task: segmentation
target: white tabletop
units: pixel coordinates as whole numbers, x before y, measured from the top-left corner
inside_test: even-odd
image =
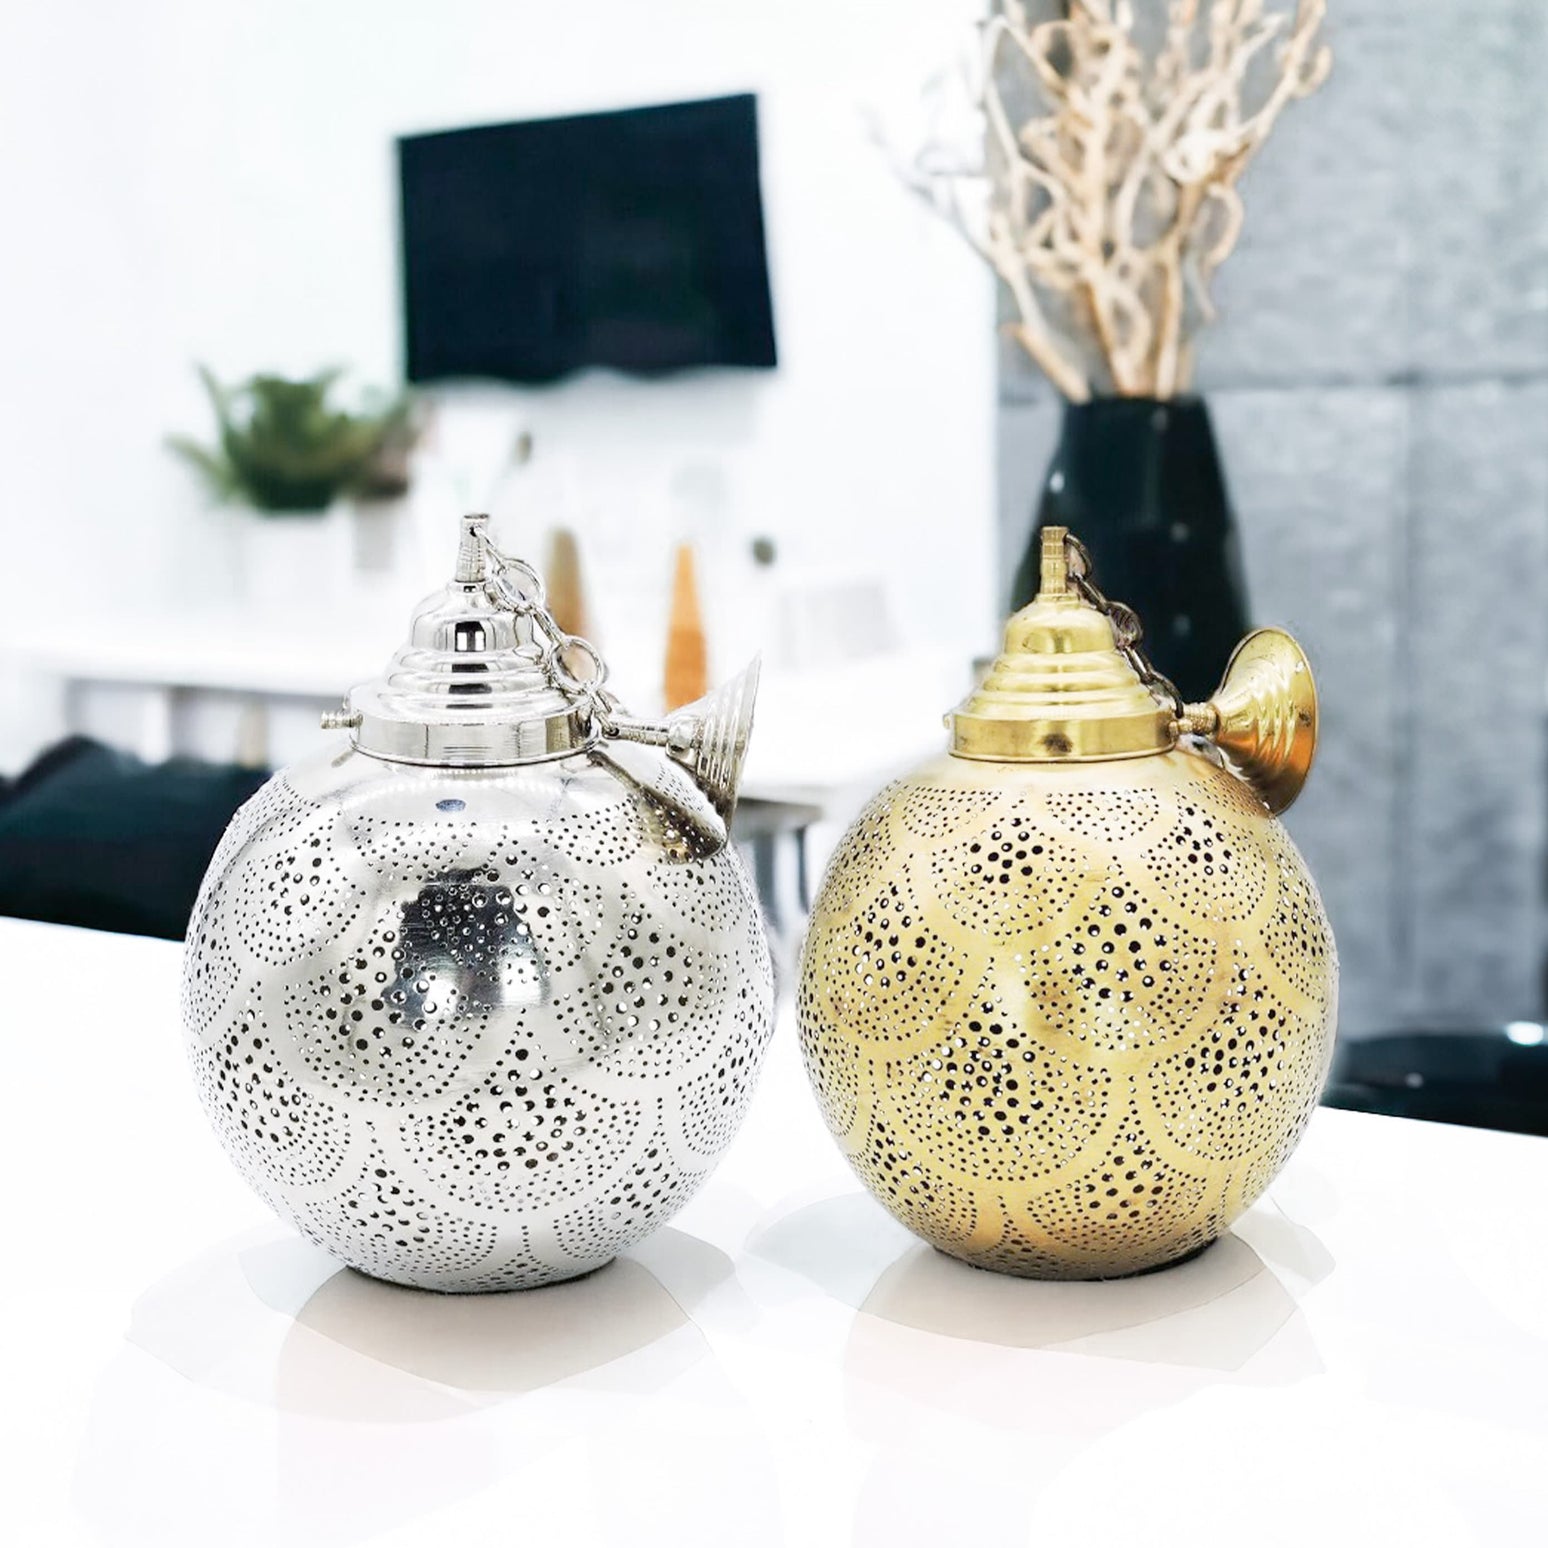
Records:
[[[177,946],[0,920],[7,997],[4,1147],[8,1252],[3,1511],[10,1541],[26,1544],[667,1544],[1230,1544],[1540,1544],[1548,1509],[1548,1262],[1542,1141],[1322,1110],[1283,1177],[1228,1238],[1186,1267],[1109,1285],[1039,1285],[968,1270],[918,1244],[861,1192],[835,1151],[807,1094],[787,1020],[746,1126],[718,1173],[673,1225],[589,1280],[521,1295],[447,1298],[391,1289],[342,1270],[277,1224],[231,1171],[203,1123],[183,1064],[177,1021]]]

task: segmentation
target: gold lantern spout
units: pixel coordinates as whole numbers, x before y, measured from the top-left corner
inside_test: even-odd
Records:
[[[1315,681],[1304,653],[1291,635],[1280,629],[1260,629],[1243,640],[1233,655],[1220,688],[1206,704],[1183,705],[1172,685],[1151,666],[1140,646],[1142,628],[1133,610],[1105,598],[1095,586],[1086,552],[1065,528],[1050,526],[1043,531],[1039,595],[1007,623],[1003,650],[978,688],[949,718],[953,755],[972,760],[1019,763],[1096,762],[1168,752],[1186,735],[1211,743],[1275,815],[1287,809],[1303,787],[1315,756],[1318,714]]]
[[[1311,666],[1297,641],[1285,631],[1267,627],[1247,635],[1232,654],[1219,688],[1207,703],[1188,705],[1178,727],[1181,731],[1202,736],[1216,746],[1274,814],[1279,815],[1294,802],[1304,785],[1315,757],[1318,734],[1318,698]]]

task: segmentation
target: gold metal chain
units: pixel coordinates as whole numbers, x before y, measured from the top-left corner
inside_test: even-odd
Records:
[[[1136,612],[1125,604],[1108,599],[1094,583],[1092,561],[1084,545],[1071,533],[1065,538],[1069,579],[1084,600],[1107,616],[1113,626],[1117,650],[1133,668],[1146,688],[1168,703],[1180,722],[1188,722],[1188,709],[1174,684],[1155,668],[1141,647],[1143,629]]]

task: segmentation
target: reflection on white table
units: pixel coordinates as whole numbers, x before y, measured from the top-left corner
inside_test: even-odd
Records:
[[[719,1171],[674,1224],[587,1281],[514,1296],[449,1298],[397,1290],[343,1270],[269,1218],[221,1156],[195,1103],[179,1049],[176,946],[0,920],[8,990],[5,1152],[10,1255],[5,1447],[9,1541],[26,1544],[749,1544],[1113,1544],[1542,1543],[1548,1510],[1548,1246],[1540,1182],[1548,1150],[1536,1140],[1322,1110],[1288,1170],[1230,1236],[1188,1266],[1102,1285],[1044,1285],[983,1274],[936,1255],[899,1228],[853,1183],[808,1099],[790,1026],[783,1025],[749,1122]]]

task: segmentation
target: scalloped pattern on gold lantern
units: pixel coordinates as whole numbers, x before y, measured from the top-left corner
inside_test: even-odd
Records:
[[[861,815],[834,857],[817,899],[802,965],[798,1010],[803,1054],[827,1123],[865,1185],[904,1224],[944,1251],[981,1267],[1041,1278],[1100,1278],[1136,1273],[1186,1256],[1213,1240],[1262,1192],[1296,1144],[1318,1100],[1333,1048],[1337,954],[1316,890],[1286,832],[1242,781],[1203,755],[1181,749],[1093,768],[1044,763],[1005,764],[946,757],[884,790]]]

